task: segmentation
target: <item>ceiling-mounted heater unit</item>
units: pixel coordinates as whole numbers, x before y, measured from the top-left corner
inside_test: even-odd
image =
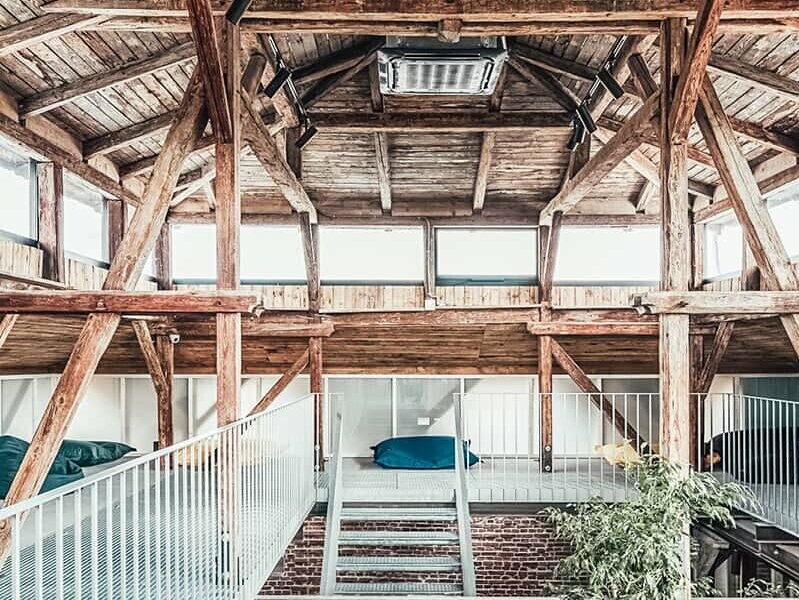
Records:
[[[381,90],[383,94],[476,95],[490,95],[494,90],[503,64],[507,57],[507,50],[504,38],[498,37],[464,38],[456,43],[447,43],[428,38],[388,36],[386,44],[378,53],[378,60]]]

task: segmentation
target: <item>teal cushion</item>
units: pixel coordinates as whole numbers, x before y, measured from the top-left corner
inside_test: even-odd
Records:
[[[374,452],[374,461],[383,468],[398,469],[453,469],[455,464],[454,437],[450,436],[411,436],[405,437],[391,438],[383,441],[373,448]],[[479,458],[468,450],[469,443],[463,441],[464,458],[468,457],[468,467],[479,462]]]
[[[10,435],[2,435],[0,439],[0,498],[5,498],[15,476],[20,467],[25,454],[30,445],[25,441]],[[44,492],[85,477],[80,466],[59,454],[55,459],[40,491]]]
[[[96,466],[117,460],[136,449],[121,442],[64,440],[58,454],[82,467]]]

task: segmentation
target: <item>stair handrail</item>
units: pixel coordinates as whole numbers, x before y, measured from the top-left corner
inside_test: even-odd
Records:
[[[336,571],[338,559],[338,546],[340,530],[340,522],[343,503],[342,495],[343,465],[342,447],[343,437],[343,415],[339,409],[336,413],[334,424],[333,445],[333,457],[328,482],[328,493],[322,573],[320,585],[320,596],[331,596],[335,594],[336,576]]]
[[[463,582],[463,595],[467,597],[476,597],[476,592],[475,574],[471,533],[468,487],[464,454],[468,455],[468,450],[464,444],[461,398],[458,393],[454,397],[455,439],[455,473],[456,477],[455,494],[456,507]]]

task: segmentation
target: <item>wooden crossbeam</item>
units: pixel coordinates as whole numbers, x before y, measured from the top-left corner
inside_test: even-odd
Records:
[[[528,333],[539,336],[643,336],[656,337],[659,332],[659,325],[655,322],[604,322],[596,323],[580,322],[552,321],[550,322],[532,322],[527,324]]]
[[[312,63],[295,68],[292,72],[292,80],[299,85],[311,83],[355,66],[365,57],[372,53],[374,46],[379,42],[374,39],[368,39],[356,44],[331,53]]]
[[[165,343],[159,340],[158,349],[152,338],[146,321],[135,320],[130,323],[135,334],[146,366],[154,387],[156,395],[158,424],[158,448],[166,448],[174,443],[174,438],[172,416],[172,374],[169,370],[170,365],[169,356],[165,351]],[[166,344],[171,348],[171,344],[166,340]],[[161,340],[166,339],[162,335]]]
[[[109,17],[65,13],[67,14],[47,14],[33,18],[0,30],[0,58],[33,46],[59,37],[68,33],[89,27],[95,26],[104,21]]]
[[[528,64],[517,59],[512,56],[508,59],[508,63],[517,72],[528,81],[536,85],[543,87],[556,102],[568,113],[572,114],[576,111],[580,101],[574,93],[561,83],[559,79],[552,74],[546,69],[535,64]]]
[[[112,70],[68,83],[58,87],[44,91],[22,99],[19,105],[19,115],[25,117],[41,114],[85,96],[122,83],[177,65],[187,62],[195,56],[194,47],[191,43],[184,43],[153,56],[144,58],[121,66]]]
[[[516,112],[476,114],[460,113],[438,114],[397,112],[383,113],[323,112],[313,112],[310,116],[313,123],[322,131],[331,132],[366,133],[383,131],[396,133],[421,131],[460,132],[464,133],[489,131],[508,132],[522,132],[537,129],[556,129],[563,130],[569,127],[570,119],[568,115],[562,114],[531,112]]]
[[[760,193],[757,182],[744,156],[716,93],[710,78],[706,76],[700,91],[700,104],[696,117],[706,143],[717,164],[720,176],[729,196],[734,211],[742,227],[745,239],[761,272],[761,276],[769,289],[795,292],[799,290],[799,279],[776,229],[767,207]],[[782,316],[782,323],[798,357],[799,355],[799,314]]]
[[[799,103],[799,82],[780,75],[762,67],[751,65],[734,58],[716,53],[712,53],[708,65],[708,70],[733,79],[744,84],[749,85],[788,101]]]
[[[494,146],[496,142],[496,132],[485,132],[483,134],[480,153],[473,191],[473,210],[478,213],[483,210],[485,199]]]
[[[546,244],[543,248],[544,252],[542,258],[539,290],[540,292],[540,301],[545,302],[551,301],[556,261],[558,256],[559,244],[563,218],[563,213],[559,211],[554,213],[551,224],[547,229]]]
[[[309,349],[306,349],[301,355],[279,379],[270,388],[264,395],[250,412],[248,416],[251,416],[267,410],[272,403],[309,364]]]
[[[678,314],[701,315],[725,314],[736,315],[759,314],[799,314],[799,294],[792,291],[709,292],[701,291],[694,292],[680,291],[657,291],[635,296],[633,300],[634,306],[644,313],[653,314]]]
[[[644,441],[635,429],[622,414],[617,411],[612,400],[607,400],[590,378],[558,342],[552,338],[551,343],[551,349],[553,357],[569,376],[582,392],[590,395],[591,402],[601,411],[607,423],[611,424],[615,429],[637,449],[642,449]]]
[[[509,46],[513,56],[551,72],[561,75],[565,75],[584,82],[593,83],[597,75],[597,70],[577,62],[557,56],[518,42],[511,40]]]
[[[569,179],[559,192],[540,213],[539,219],[542,224],[549,224],[556,211],[566,212],[582,200],[592,188],[640,145],[643,131],[652,127],[652,120],[659,108],[660,97],[652,96],[619,130],[611,140],[601,148],[573,178]]]
[[[453,3],[448,0],[431,0],[423,4],[369,0],[353,3],[336,0],[307,0],[301,3],[275,3],[271,0],[253,0],[247,14],[249,18],[308,20],[408,20],[414,18],[437,22],[442,19],[462,19],[466,21],[508,22],[528,20],[587,20],[600,23],[607,20],[658,19],[669,17],[694,17],[697,5],[689,0],[660,0],[655,3],[649,0],[630,0],[621,7],[611,0],[476,0],[466,3]],[[185,3],[172,0],[117,0],[112,3],[102,0],[57,0],[46,5],[46,11],[149,17],[186,16]],[[729,19],[779,19],[799,17],[799,9],[778,0],[738,0],[724,14]],[[223,15],[227,4],[221,0],[215,0],[212,5],[216,15]]]
[[[290,338],[297,339],[313,337],[330,337],[334,332],[334,326],[331,321],[311,322],[303,318],[302,314],[292,314],[285,317],[278,317],[271,311],[267,311],[259,317],[247,316],[242,321],[242,337]],[[178,333],[182,338],[210,338],[216,335],[216,321],[207,316],[189,315],[171,315],[162,322],[152,324],[150,328],[153,335],[165,335],[171,333]]]
[[[250,292],[223,290],[202,292],[161,291],[157,292],[138,292],[111,290],[95,291],[78,291],[74,290],[54,291],[31,290],[27,291],[0,291],[0,312],[39,313],[110,313],[143,314],[198,313],[253,313],[259,306],[259,298]]]

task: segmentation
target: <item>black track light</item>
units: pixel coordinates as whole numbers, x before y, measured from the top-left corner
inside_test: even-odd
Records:
[[[572,132],[567,144],[567,148],[571,151],[574,151],[578,146],[584,142],[586,134],[585,128],[581,120],[576,118],[572,120]]]
[[[584,102],[579,104],[577,108],[577,116],[588,133],[593,134],[597,130],[597,126],[593,119],[587,106]]]
[[[284,67],[280,67],[275,75],[265,88],[264,93],[270,98],[274,97],[283,86],[289,78],[292,73]]]
[[[226,17],[228,21],[234,24],[238,24],[249,7],[252,1],[253,0],[234,0],[231,4],[226,13]]]
[[[622,97],[624,93],[623,89],[615,79],[610,71],[606,67],[599,70],[597,77],[604,88],[616,99],[618,99]]]
[[[299,149],[303,149],[319,131],[314,125],[309,125],[305,130],[303,134],[297,139],[295,144]]]

